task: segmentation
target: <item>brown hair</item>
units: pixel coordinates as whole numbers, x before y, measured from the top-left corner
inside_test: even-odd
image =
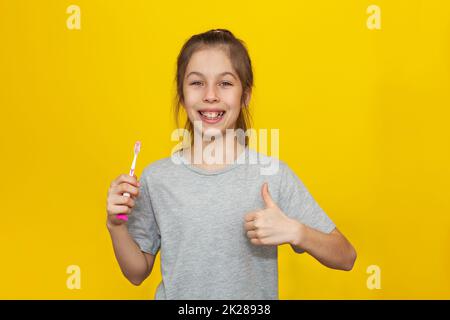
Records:
[[[242,86],[241,106],[242,106],[238,117],[236,121],[236,129],[242,129],[245,133],[251,126],[251,116],[248,109],[248,105],[245,104],[245,97],[246,93],[250,93],[254,84],[253,74],[251,60],[244,42],[233,35],[229,30],[223,29],[213,29],[203,33],[194,35],[183,45],[177,59],[177,66],[175,82],[176,82],[176,94],[174,104],[174,115],[177,128],[179,127],[179,114],[181,105],[184,104],[183,82],[188,63],[193,54],[199,50],[210,47],[223,47],[228,55],[231,62],[240,79]],[[188,130],[191,136],[191,146],[193,142],[193,125],[187,117],[184,129]],[[248,137],[245,135],[245,145],[248,146]]]

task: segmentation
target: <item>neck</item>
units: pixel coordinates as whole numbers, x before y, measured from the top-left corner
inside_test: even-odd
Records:
[[[234,163],[245,149],[245,145],[241,143],[238,140],[236,136],[227,139],[226,136],[220,135],[220,136],[211,140],[201,140],[200,146],[195,144],[195,143],[191,146],[183,149],[183,156],[188,159],[192,163],[204,166],[209,166],[214,167],[226,165]]]

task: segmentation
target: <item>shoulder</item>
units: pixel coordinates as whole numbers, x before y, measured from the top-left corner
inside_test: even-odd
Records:
[[[249,158],[248,160],[250,165],[253,165],[259,169],[261,175],[281,177],[288,173],[292,171],[289,167],[287,163],[276,156],[269,156],[263,153],[258,152],[254,150],[250,149],[249,152]]]
[[[144,168],[141,176],[147,178],[155,178],[163,176],[167,174],[167,172],[172,172],[174,164],[172,159],[169,155],[169,157],[162,158],[154,161],[149,164]]]

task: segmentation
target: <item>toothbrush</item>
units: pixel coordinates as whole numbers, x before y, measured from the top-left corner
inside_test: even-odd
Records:
[[[134,157],[131,168],[129,174],[131,176],[135,175],[134,174],[135,167],[138,154],[140,151],[141,143],[142,142],[138,141],[135,143],[134,150]],[[118,213],[117,218],[125,221],[128,221],[128,216],[125,214],[119,214]],[[130,193],[126,192],[122,195],[125,196],[130,197]]]

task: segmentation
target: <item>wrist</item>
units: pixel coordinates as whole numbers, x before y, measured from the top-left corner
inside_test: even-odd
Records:
[[[304,250],[304,245],[305,245],[307,228],[306,225],[294,219],[293,220],[293,226],[292,240],[291,238],[290,244],[300,248]]]
[[[111,232],[111,231],[121,229],[125,227],[126,226],[125,223],[116,224],[111,221],[112,220],[108,218],[106,222],[107,229]]]

